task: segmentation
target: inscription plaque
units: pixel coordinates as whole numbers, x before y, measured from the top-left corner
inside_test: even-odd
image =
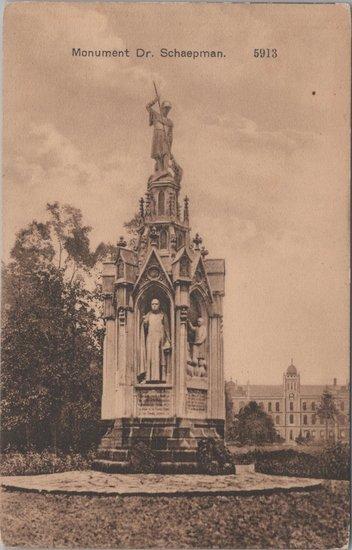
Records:
[[[187,391],[186,402],[187,410],[194,412],[203,413],[207,411],[207,391],[200,389],[188,389]]]
[[[148,389],[136,388],[136,411],[138,416],[164,416],[170,414],[171,394],[171,389],[159,388]]]

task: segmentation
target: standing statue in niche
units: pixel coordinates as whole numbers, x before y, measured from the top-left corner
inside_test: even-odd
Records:
[[[140,372],[137,378],[139,383],[147,382],[166,382],[166,376],[167,356],[171,351],[170,334],[167,316],[161,311],[159,299],[154,298],[151,302],[151,309],[143,318],[140,331]]]
[[[202,317],[199,317],[195,326],[188,320],[188,326],[192,337],[189,340],[189,347],[188,368],[187,370],[189,375],[194,376],[199,376],[203,377],[206,376],[205,344],[207,337],[207,330]]]

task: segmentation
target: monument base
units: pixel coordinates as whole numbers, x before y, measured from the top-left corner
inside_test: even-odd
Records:
[[[130,453],[135,442],[145,442],[155,455],[157,473],[199,473],[199,466],[197,460],[198,440],[211,439],[222,440],[224,436],[224,420],[214,419],[201,420],[195,419],[169,418],[123,418],[116,419],[103,437],[97,452],[97,457],[92,466],[93,469],[109,473],[128,473],[130,469]]]

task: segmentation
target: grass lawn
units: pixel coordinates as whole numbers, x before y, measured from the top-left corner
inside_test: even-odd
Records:
[[[2,538],[6,546],[106,548],[145,548],[149,547],[168,548],[196,547],[207,548],[301,548],[307,549],[338,548],[346,544],[349,521],[349,483],[342,481],[332,481],[315,491],[257,496],[155,497],[94,497],[34,494],[21,492],[2,492]]]

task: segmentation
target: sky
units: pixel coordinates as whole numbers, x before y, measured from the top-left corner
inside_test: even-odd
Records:
[[[184,170],[181,193],[189,195],[192,232],[199,231],[211,257],[226,259],[226,291],[224,316],[225,376],[243,383],[279,383],[292,358],[301,375],[301,383],[329,383],[334,376],[343,384],[348,377],[349,319],[349,159],[350,21],[349,8],[343,5],[123,4],[38,3],[24,2],[5,7],[4,35],[3,136],[3,258],[7,260],[17,231],[34,219],[44,219],[46,202],[69,203],[81,209],[86,223],[92,226],[92,244],[115,242],[123,232],[123,222],[133,217],[154,165],[150,157],[151,135],[145,106],[153,97],[153,79],[157,82],[162,98],[172,102],[170,117],[174,120],[173,154]],[[155,53],[151,59],[72,57],[72,49],[146,49]],[[160,48],[194,50],[222,50],[226,57],[216,59],[160,58]],[[254,48],[277,48],[278,58],[254,58]]]

